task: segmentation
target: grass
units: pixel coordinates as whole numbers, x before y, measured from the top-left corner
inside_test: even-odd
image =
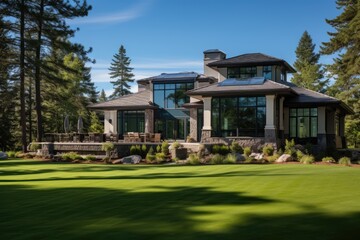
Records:
[[[360,220],[360,168],[338,166],[301,165],[295,164],[186,166],[153,166],[64,164],[25,160],[0,161],[0,239],[313,239],[360,239],[358,228]]]

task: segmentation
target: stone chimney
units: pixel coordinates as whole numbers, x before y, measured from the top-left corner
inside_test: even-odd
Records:
[[[217,78],[219,82],[220,77],[218,71],[206,65],[208,64],[212,62],[213,62],[225,59],[226,58],[226,54],[220,50],[218,49],[210,49],[203,52],[204,54],[204,75],[209,76],[211,76]]]

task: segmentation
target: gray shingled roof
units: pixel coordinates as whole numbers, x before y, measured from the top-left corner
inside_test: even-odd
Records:
[[[282,59],[277,58],[261,53],[247,53],[249,54],[244,54],[229,58],[209,63],[208,66],[213,67],[221,67],[242,66],[264,65],[283,65],[287,68],[288,72],[296,72],[296,70],[289,64],[284,60]]]
[[[96,109],[109,109],[107,110],[114,109],[139,109],[152,108],[156,108],[150,101],[151,91],[147,90],[144,90],[137,93],[135,93],[123,96],[116,99],[91,105],[90,104],[89,108]]]
[[[199,88],[193,90],[187,91],[187,95],[193,96],[197,95],[206,96],[216,96],[246,94],[246,95],[257,94],[279,93],[290,94],[296,94],[290,87],[270,80],[266,80],[261,84],[251,85],[225,86],[221,86],[218,82],[205,87]]]

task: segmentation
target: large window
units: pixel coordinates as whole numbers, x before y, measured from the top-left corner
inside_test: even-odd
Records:
[[[185,92],[194,88],[194,83],[192,82],[185,82],[181,83],[154,83],[153,85],[154,103],[158,105],[161,108],[181,108],[184,103],[188,103],[190,101],[188,96],[185,93]]]
[[[272,79],[272,66],[263,66],[263,77],[270,80]]]
[[[144,111],[118,111],[118,132],[121,136],[122,135],[128,132],[144,132],[145,128],[145,115]]]
[[[317,116],[317,108],[290,108],[290,137],[293,138],[316,138],[317,136],[318,117]]]
[[[254,67],[235,67],[227,68],[227,78],[235,78],[239,79],[255,77],[257,76],[257,68],[256,66]]]
[[[264,136],[264,129],[266,122],[266,102],[265,97],[261,96],[262,97],[243,97],[221,98],[212,98],[212,121],[213,136],[223,137],[234,136],[245,136],[260,137]]]

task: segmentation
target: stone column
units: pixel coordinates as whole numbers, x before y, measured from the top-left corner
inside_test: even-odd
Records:
[[[204,108],[203,113],[203,122],[204,124],[202,130],[202,141],[206,139],[211,137],[211,129],[212,131],[211,124],[211,97],[204,97],[203,100],[203,104]]]
[[[190,111],[190,137],[197,141],[198,141],[197,136],[197,109],[195,108],[191,108]]]
[[[318,131],[317,137],[318,139],[318,145],[321,150],[325,151],[327,146],[326,131],[326,107],[319,107],[317,108],[318,114],[318,127],[317,125]]]
[[[276,136],[275,117],[275,111],[276,113],[275,104],[275,99],[276,99],[275,95],[266,95],[266,117],[265,136],[265,141],[267,142],[276,143]]]
[[[154,110],[152,109],[145,109],[145,133],[152,133],[154,132],[153,128],[154,130]]]

